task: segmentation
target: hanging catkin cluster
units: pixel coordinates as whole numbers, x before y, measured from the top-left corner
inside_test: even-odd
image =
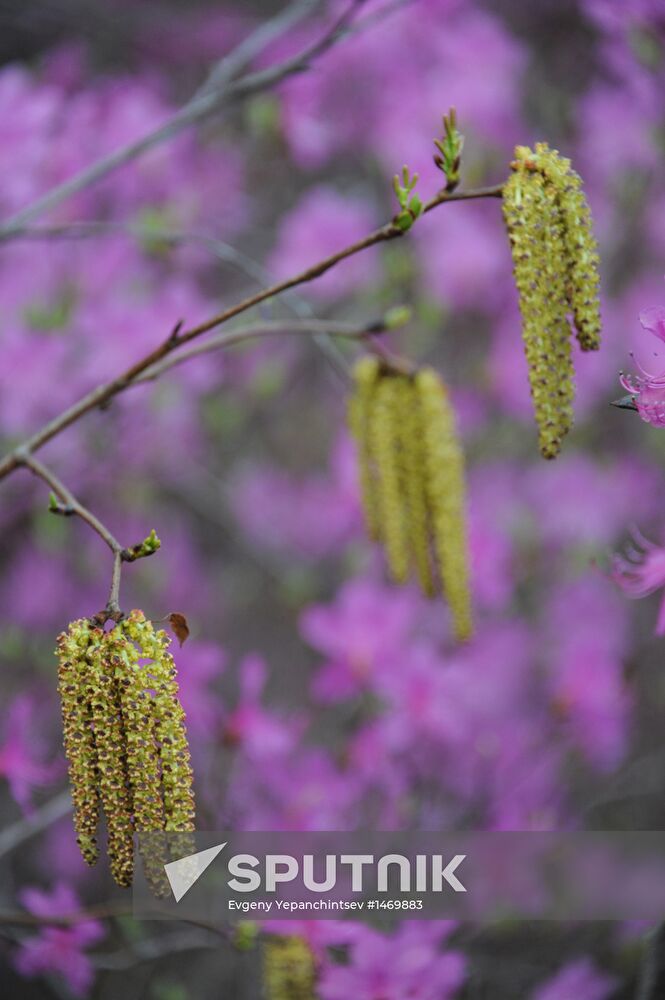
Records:
[[[432,596],[442,590],[452,613],[456,638],[465,640],[472,630],[469,587],[463,454],[457,437],[455,417],[445,387],[434,369],[424,368],[412,375],[392,370],[377,358],[365,356],[355,365],[355,391],[350,402],[349,421],[357,444],[362,497],[368,534],[384,546],[391,577],[400,584],[415,574],[425,595]]]
[[[590,210],[582,189],[580,176],[572,169],[570,161],[544,143],[537,143],[534,151],[526,147],[516,147],[512,175],[503,189],[503,213],[511,244],[515,278],[519,294],[525,350],[541,453],[546,458],[554,458],[559,452],[563,438],[572,426],[574,386],[571,353],[571,319],[580,347],[585,351],[597,350],[600,345],[600,327],[598,253],[592,230]]]
[[[163,630],[156,631],[140,610],[134,612],[108,632],[84,619],[76,620],[58,637],[59,681],[65,749],[69,764],[77,839],[84,860],[91,865],[98,859],[97,828],[102,809],[107,820],[109,864],[115,881],[122,886],[130,886],[133,878],[133,834],[159,831],[187,833],[194,830],[194,804],[190,758],[182,708],[179,701],[175,665],[168,649],[171,640]],[[156,878],[161,874],[161,859],[151,853]]]
[[[264,992],[266,1000],[314,1000],[315,974],[314,958],[308,944],[299,936],[271,936],[263,944],[263,970]]]

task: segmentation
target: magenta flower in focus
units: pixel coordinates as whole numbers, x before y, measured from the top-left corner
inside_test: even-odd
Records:
[[[93,964],[83,952],[104,937],[104,928],[98,921],[84,920],[69,927],[44,926],[37,935],[23,941],[15,960],[16,969],[24,976],[35,976],[55,973],[63,978],[75,996],[86,997],[94,979]],[[58,883],[50,893],[34,888],[27,888],[21,892],[21,900],[30,913],[45,920],[52,918],[61,919],[70,914],[78,914],[81,909],[80,901],[73,890],[64,883]]]
[[[638,361],[639,375],[627,375],[621,374],[620,379],[621,384],[634,398],[639,414],[644,421],[658,427],[665,427],[665,371],[658,374],[648,373]],[[665,307],[661,306],[643,310],[640,314],[640,322],[643,328],[665,342]]]
[[[615,555],[613,559],[612,577],[630,598],[637,599],[648,596],[665,585],[665,548],[655,545],[640,535],[636,535],[636,544],[629,549],[625,556]],[[665,635],[665,594],[659,610],[656,628],[656,635]]]

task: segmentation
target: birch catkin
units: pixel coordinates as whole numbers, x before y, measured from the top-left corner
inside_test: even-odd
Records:
[[[472,631],[465,506],[464,461],[456,430],[455,417],[444,386],[434,370],[426,368],[408,375],[374,359],[362,358],[355,368],[356,391],[350,403],[351,424],[359,457],[363,499],[366,523],[378,525],[374,534],[383,544],[390,573],[395,582],[402,583],[414,575],[427,597],[442,592],[450,608],[456,638],[466,640]],[[368,386],[369,360],[374,374]],[[364,420],[357,419],[362,406]]]
[[[472,630],[469,579],[469,564],[465,510],[466,498],[463,455],[457,434],[455,416],[446,390],[434,369],[424,368],[415,375],[415,385],[419,403],[422,423],[425,459],[424,467],[427,499],[432,525],[432,540],[444,595],[452,613],[455,633],[459,640],[468,639]]]
[[[315,966],[312,952],[305,940],[295,935],[290,936],[272,936],[266,939],[263,946],[263,983],[266,1000],[315,1000]]]
[[[374,463],[379,523],[379,535],[384,544],[390,575],[396,583],[405,583],[409,573],[408,525],[405,511],[398,451],[399,445],[399,383],[397,378],[389,377],[379,379],[375,389],[370,413],[368,447]]]
[[[133,833],[173,832],[187,834],[194,830],[193,780],[182,707],[179,702],[174,661],[167,650],[171,640],[162,629],[157,632],[141,611],[134,611],[107,633],[83,619],[74,622],[58,638],[59,684],[64,730],[64,739],[74,803],[74,819],[79,847],[86,862],[93,865],[99,856],[96,839],[101,807],[106,817],[111,874],[119,885],[131,886],[133,876]],[[162,856],[146,863],[146,872],[152,883],[163,888]]]
[[[578,176],[572,169],[569,161],[543,143],[538,143],[533,151],[526,147],[516,147],[511,177],[503,188],[503,214],[511,245],[515,280],[519,295],[523,337],[541,453],[546,458],[555,458],[573,422],[574,373],[571,357],[570,315],[582,350],[597,350],[600,343],[600,326],[598,258],[589,209]]]
[[[62,713],[64,746],[69,765],[69,777],[74,809],[74,825],[80,851],[87,864],[94,865],[98,859],[97,832],[100,808],[97,751],[92,728],[92,711],[84,686],[87,669],[86,655],[92,630],[87,620],[82,619],[72,623],[67,633],[62,633],[58,638],[57,654],[59,658],[59,691]]]

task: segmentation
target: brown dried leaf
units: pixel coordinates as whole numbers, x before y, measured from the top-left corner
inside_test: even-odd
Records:
[[[189,636],[190,632],[187,620],[184,614],[175,612],[168,615],[168,620],[172,630],[178,640],[181,647]]]

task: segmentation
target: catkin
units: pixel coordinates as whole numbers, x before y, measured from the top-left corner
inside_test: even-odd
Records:
[[[127,756],[125,726],[121,711],[119,679],[116,674],[113,652],[116,642],[112,634],[96,629],[96,644],[89,646],[86,657],[89,667],[87,674],[86,693],[90,705],[97,752],[99,792],[107,824],[109,861],[112,875],[120,886],[130,886],[133,878],[133,845],[132,800],[127,771]]]
[[[600,344],[601,321],[599,297],[599,258],[597,244],[593,231],[591,212],[583,190],[581,178],[573,168],[569,159],[561,156],[558,151],[550,149],[547,143],[536,143],[535,150],[539,166],[548,181],[554,188],[562,217],[567,267],[567,295],[572,311],[577,338],[583,351],[599,350]]]
[[[443,592],[452,614],[455,634],[459,641],[469,638],[472,628],[469,582],[469,567],[465,510],[464,460],[456,429],[455,416],[445,388],[434,370],[425,367],[415,375],[415,385],[421,409],[424,441],[426,488],[432,523],[433,542],[437,557]]]
[[[357,444],[359,478],[366,529],[370,538],[377,541],[380,539],[380,516],[373,459],[369,443],[369,426],[372,402],[379,372],[379,362],[377,357],[365,356],[357,362],[354,372],[356,390],[350,399],[348,411],[349,424]]]
[[[314,1000],[315,976],[315,965],[312,953],[306,942],[298,936],[270,936],[263,944],[263,983],[266,1000]]]
[[[167,889],[162,863],[167,859],[166,832],[190,836],[194,828],[193,780],[182,707],[178,698],[175,664],[167,649],[171,641],[163,630],[156,631],[141,611],[134,611],[107,633],[85,620],[76,621],[58,638],[59,688],[62,706],[65,750],[69,761],[77,839],[84,859],[91,865],[98,859],[96,835],[101,805],[107,820],[109,861],[113,878],[122,886],[131,885],[133,874],[133,833],[152,835],[142,853],[146,875],[151,885],[161,892]],[[184,854],[194,849],[189,841],[170,845]]]
[[[503,214],[511,245],[515,280],[519,295],[523,338],[541,453],[547,459],[556,457],[573,421],[574,372],[571,357],[570,314],[582,350],[597,350],[600,342],[600,318],[598,292],[598,259],[589,211],[579,178],[566,159],[543,143],[538,143],[534,152],[527,147],[516,147],[512,173],[503,190]]]
[[[427,596],[434,596],[436,587],[433,572],[430,538],[431,532],[431,518],[428,504],[426,454],[424,433],[425,425],[415,383],[410,379],[401,377],[398,381],[397,418],[397,442],[401,479],[401,488],[404,500],[405,515],[408,525],[408,534],[412,562],[421,588]]]
[[[380,379],[375,392],[370,417],[368,442],[376,469],[377,504],[379,513],[380,535],[384,543],[390,575],[396,583],[405,583],[409,574],[409,552],[406,514],[403,499],[398,452],[399,418],[399,377],[386,376]]]
[[[433,369],[423,369],[412,375],[375,360],[363,358],[355,368],[356,391],[350,407],[352,433],[356,440],[361,479],[366,476],[368,480],[362,490],[366,523],[378,523],[378,537],[384,547],[391,577],[400,584],[414,575],[427,597],[442,591],[451,612],[455,636],[461,640],[468,638],[472,630],[465,507],[464,461],[456,430],[454,414],[443,384]],[[371,391],[367,390],[366,377],[370,360],[374,368]],[[362,405],[363,421],[356,419]]]
[[[61,633],[58,639],[57,654],[59,658],[59,687],[63,724],[63,738],[66,755],[69,763],[69,777],[74,808],[74,824],[79,848],[86,863],[93,866],[98,859],[97,832],[100,808],[97,762],[97,753],[91,721],[91,708],[83,690],[87,667],[86,654],[90,638],[91,627],[86,619],[72,622],[67,633]]]

